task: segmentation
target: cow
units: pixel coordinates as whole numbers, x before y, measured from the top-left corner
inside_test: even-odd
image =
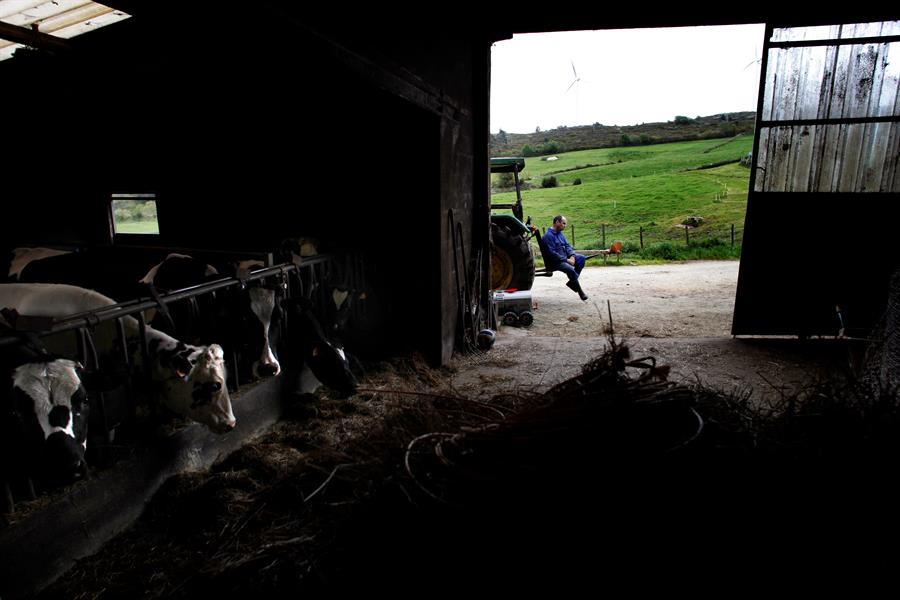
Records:
[[[14,250],[6,280],[15,283],[52,283],[67,284],[91,289],[118,301],[127,301],[146,294],[146,288],[138,280],[141,274],[147,270],[146,263],[136,260],[134,256],[125,256],[116,248],[96,248],[78,251],[66,251],[38,247],[34,248],[18,248]]]
[[[87,444],[88,400],[82,381],[82,372],[80,363],[50,354],[35,335],[4,330],[0,344],[0,418],[3,449],[3,480],[18,483],[36,483],[40,489],[50,489],[86,477],[88,473],[84,455]],[[28,486],[28,496],[35,490]]]
[[[210,337],[214,331],[226,350],[234,351],[246,360],[245,365],[254,380],[278,375],[282,370],[275,349],[280,328],[280,310],[276,301],[278,293],[276,287],[257,280],[215,292],[216,299],[202,298],[194,304],[186,317],[182,312],[175,314],[171,326],[187,331],[194,340]],[[140,281],[147,285],[151,285],[159,292],[168,292],[201,284],[216,278],[231,276],[245,278],[254,269],[264,267],[263,261],[249,260],[220,264],[213,266],[187,255],[169,254],[165,260],[151,269]]]
[[[256,279],[216,293],[216,299],[202,297],[169,305],[168,315],[151,320],[154,328],[193,343],[209,342],[214,335],[226,350],[234,351],[242,359],[238,366],[255,380],[280,375],[282,368],[277,351],[284,312],[280,304],[283,294],[283,287]],[[262,261],[255,259],[219,263],[213,266],[187,255],[172,253],[150,269],[139,280],[140,286],[149,286],[161,293],[192,286],[225,276],[247,277],[252,271],[266,266]],[[101,285],[100,277],[106,272],[102,265],[110,264],[114,275],[120,277],[124,275],[123,261],[107,252],[99,253],[93,251],[67,256],[44,257],[46,249],[35,248],[28,252],[18,248],[15,254],[23,259],[29,255],[35,258],[31,265],[19,267],[19,276],[26,280],[73,283],[86,276],[95,285]],[[307,359],[303,369],[306,389],[314,389],[321,382],[344,393],[355,388],[356,384],[340,348],[323,353],[330,361]],[[285,240],[282,246],[283,256],[295,264],[302,264],[304,259],[317,254],[315,242],[308,239]],[[300,319],[306,346],[317,345],[324,349],[329,344],[318,324],[315,328],[308,325],[309,316]],[[131,299],[135,294],[122,295],[123,284],[104,280],[102,291],[116,292],[114,298],[120,301]],[[341,368],[332,371],[330,359],[335,359]]]
[[[151,309],[145,312],[145,320],[159,330],[192,343],[202,343],[201,340],[219,329],[215,321],[216,307],[216,293],[195,297],[191,297],[161,306],[159,310]],[[190,287],[220,278],[218,271],[214,266],[185,254],[170,253],[160,262],[151,268],[139,281],[156,300],[160,294]]]
[[[261,378],[279,375],[281,371],[281,366],[276,354],[282,317],[282,313],[279,301],[283,294],[283,290],[262,280],[245,283],[233,298],[231,305],[234,317],[243,321],[245,327],[240,330],[246,335],[240,342],[249,357],[253,359],[250,366],[252,375],[256,378]],[[263,261],[251,260],[243,260],[230,264],[234,276],[244,280],[254,270],[265,268]]]
[[[250,374],[256,379],[280,375],[282,368],[277,352],[282,324],[286,310],[291,316],[291,329],[288,344],[303,360],[298,387],[302,394],[312,392],[323,384],[345,396],[355,393],[357,383],[341,346],[329,340],[313,314],[309,300],[283,300],[284,288],[279,284],[273,284],[263,280],[254,280],[222,291],[220,301],[225,313],[223,319],[217,319],[225,347],[236,351],[240,355],[248,358]],[[161,290],[201,283],[209,275],[201,272],[200,265],[192,265],[186,260],[171,263],[165,278],[163,267],[145,277],[145,283],[152,283]],[[265,267],[264,262],[255,258],[215,264],[218,273],[244,280],[254,271]],[[310,256],[316,249],[308,242],[296,245],[291,260],[296,264],[302,261],[301,255]],[[335,305],[341,305],[348,294],[335,292]]]
[[[26,267],[32,262],[48,258],[70,254],[72,251],[55,249],[43,247],[20,247],[13,250],[9,268],[7,276],[10,281],[23,281],[22,274]]]
[[[358,383],[350,368],[348,359],[343,347],[327,337],[313,312],[311,302],[305,298],[283,300],[282,305],[286,310],[292,325],[289,342],[293,350],[303,358],[304,366],[300,373],[296,391],[301,395],[315,391],[320,383],[338,392],[343,398],[356,393]]]
[[[150,372],[152,380],[160,387],[162,403],[180,416],[206,425],[211,431],[221,434],[232,430],[236,423],[226,384],[226,373],[223,350],[217,343],[204,346],[188,345],[163,332],[147,325],[146,330],[150,360]],[[21,315],[61,318],[74,314],[111,306],[115,301],[95,291],[64,284],[0,284],[0,305],[14,309]],[[139,332],[138,320],[127,315],[122,319],[127,337],[131,340],[137,339]],[[100,347],[109,350],[113,345],[111,327],[100,327],[98,333],[104,334],[109,338],[100,341]]]

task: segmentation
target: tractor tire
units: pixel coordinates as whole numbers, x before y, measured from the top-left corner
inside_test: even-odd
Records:
[[[506,289],[531,290],[534,280],[534,259],[531,246],[522,235],[512,231],[504,224],[491,223],[492,234],[491,257],[491,289]]]

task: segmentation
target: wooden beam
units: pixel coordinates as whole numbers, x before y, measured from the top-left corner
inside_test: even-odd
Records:
[[[72,45],[68,40],[50,35],[28,28],[1,22],[0,23],[0,38],[14,42],[24,44],[31,47],[48,50],[57,50],[68,51],[72,49]]]

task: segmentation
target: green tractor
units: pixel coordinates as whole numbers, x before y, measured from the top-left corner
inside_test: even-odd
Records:
[[[490,158],[490,173],[513,173],[517,199],[513,204],[491,204],[491,209],[511,209],[514,214],[491,214],[491,289],[506,289],[531,290],[534,281],[535,273],[533,252],[529,241],[532,235],[529,217],[527,222],[523,222],[523,213],[519,174],[525,167],[525,158]]]

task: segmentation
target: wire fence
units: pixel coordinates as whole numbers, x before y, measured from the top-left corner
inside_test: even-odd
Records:
[[[607,250],[616,242],[622,242],[621,251],[625,254],[638,255],[643,258],[681,259],[694,258],[739,258],[743,237],[743,224],[710,222],[691,216],[682,224],[675,226],[662,226],[651,222],[645,225],[601,223],[595,225],[569,224],[564,233],[575,250]]]

